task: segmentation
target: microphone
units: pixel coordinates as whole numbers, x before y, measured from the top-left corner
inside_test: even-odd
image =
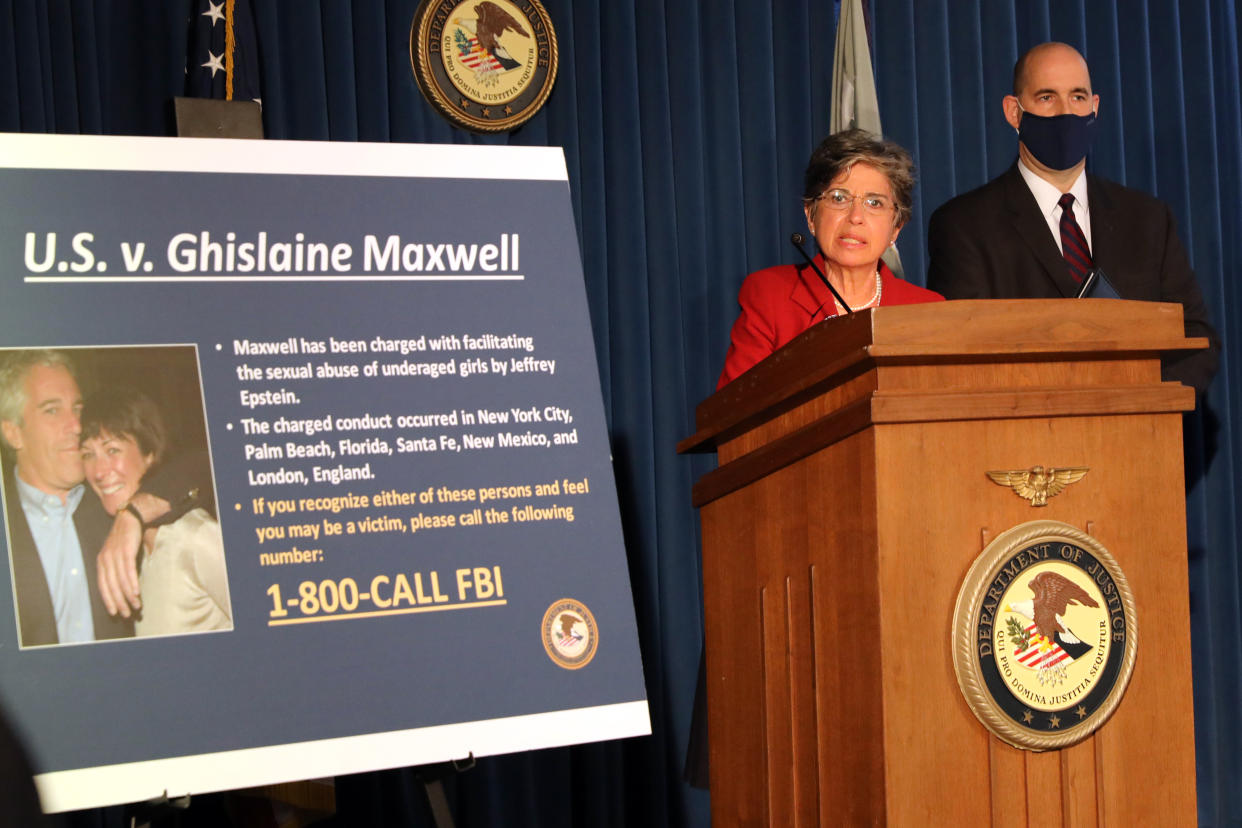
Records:
[[[1113,286],[1102,268],[1094,267],[1085,275],[1082,283],[1074,298],[1083,298],[1094,294],[1094,298],[1102,298],[1121,299],[1120,295]]]
[[[1099,276],[1099,269],[1093,267],[1086,273],[1074,298],[1083,298],[1089,295]]]
[[[818,276],[836,300],[849,316],[855,313],[848,305],[840,294],[832,285],[828,279],[816,265],[812,259],[805,251],[802,246],[805,240],[801,233],[794,232],[790,238],[791,242]]]

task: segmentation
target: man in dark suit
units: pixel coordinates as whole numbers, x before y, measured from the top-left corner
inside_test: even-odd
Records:
[[[4,480],[12,566],[19,619],[21,646],[33,646],[61,643],[61,636],[57,628],[54,600],[27,517],[22,507],[13,470],[5,468]],[[92,549],[98,550],[113,524],[92,493],[84,491],[72,518],[82,551],[82,568],[71,576],[83,578],[92,621],[89,634],[85,640],[99,640],[133,636],[133,620],[110,616],[98,598],[98,589]]]
[[[96,497],[86,489],[78,443],[81,394],[66,357],[56,351],[8,353],[0,375],[0,431],[15,460],[11,468],[6,463],[4,479],[11,561],[22,646],[123,637],[133,634],[132,622],[114,622],[96,595],[94,556],[107,535],[110,521]]]
[[[1151,196],[1084,172],[1100,97],[1092,92],[1088,66],[1078,51],[1063,43],[1044,43],[1029,50],[1015,65],[1013,93],[1003,99],[1004,118],[1019,132],[1018,160],[1007,172],[982,187],[950,200],[933,213],[928,232],[930,258],[928,287],[950,299],[993,298],[1055,298],[1076,296],[1087,271],[1098,267],[1121,298],[1182,303],[1186,335],[1208,337],[1209,350],[1173,355],[1163,362],[1164,379],[1184,382],[1203,392],[1217,369],[1219,344],[1168,206]]]

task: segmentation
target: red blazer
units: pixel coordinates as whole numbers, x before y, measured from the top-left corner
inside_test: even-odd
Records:
[[[816,323],[837,314],[831,294],[811,268],[782,265],[749,274],[739,292],[740,314],[731,331],[731,342],[717,388],[724,386]],[[945,300],[941,295],[898,278],[881,262],[881,306],[924,303]],[[827,267],[821,255],[816,257],[816,263],[822,271]]]

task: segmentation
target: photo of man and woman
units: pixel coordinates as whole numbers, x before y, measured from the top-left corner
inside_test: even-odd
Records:
[[[21,648],[233,629],[221,528],[217,516],[197,355],[194,346],[39,349],[0,349],[0,431],[8,561]]]

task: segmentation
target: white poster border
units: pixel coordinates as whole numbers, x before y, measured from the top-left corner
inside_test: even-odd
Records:
[[[498,145],[368,143],[200,138],[0,133],[0,166],[21,169],[123,171],[351,176],[565,181],[569,180],[562,148]]]
[[[229,750],[53,771],[34,776],[45,812],[51,813],[136,802],[446,761],[446,757],[481,757],[651,734],[648,704],[645,700],[300,742],[288,742]],[[561,147],[312,142],[119,136],[0,133],[0,167],[25,170],[319,176],[569,182],[565,156]],[[432,278],[402,275],[393,279],[413,280]],[[522,275],[504,277],[520,281]]]
[[[646,735],[652,731],[646,701],[631,702],[453,724],[94,767],[38,774],[35,779],[45,813],[52,813],[219,791],[439,762],[449,755],[463,759]]]

